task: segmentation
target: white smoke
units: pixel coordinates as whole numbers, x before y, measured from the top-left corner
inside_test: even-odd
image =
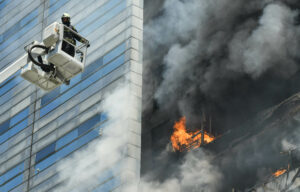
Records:
[[[106,96],[101,106],[101,110],[107,112],[109,123],[105,126],[100,139],[89,144],[87,148],[76,152],[75,154],[61,162],[58,167],[59,173],[59,180],[65,182],[55,191],[64,192],[79,192],[92,190],[99,185],[99,177],[105,172],[114,168],[118,162],[123,162],[125,155],[125,147],[128,142],[127,132],[129,131],[125,129],[129,115],[128,111],[135,103],[130,99],[130,93],[129,86],[122,85]],[[187,191],[191,192],[195,191],[217,191],[222,177],[217,168],[210,164],[209,155],[200,150],[195,153],[190,153],[186,156],[183,164],[179,168],[181,174],[176,177],[170,177],[170,179],[162,183],[156,182],[151,182],[143,179],[134,181],[129,183],[123,183],[122,187],[124,192],[134,192],[138,184],[138,192],[163,192],[170,191],[174,192]],[[119,174],[118,171],[112,174]]]
[[[293,127],[295,128],[290,132],[289,137],[285,138],[281,140],[281,147],[282,151],[286,152],[290,151],[295,150],[295,149],[299,151],[300,149],[300,127],[299,125],[300,121],[300,117],[299,112],[296,113],[292,115],[293,120],[295,123]],[[293,97],[290,98],[293,99],[297,100],[298,98],[298,94]]]
[[[290,151],[298,148],[299,146],[299,142],[298,145],[294,143],[291,143],[293,142],[286,140],[288,139],[284,139],[281,141],[281,145],[283,146],[281,146],[283,151]]]
[[[99,184],[99,176],[105,172],[114,168],[117,163],[122,163],[121,160],[124,159],[125,148],[127,141],[127,135],[128,131],[125,126],[129,117],[128,110],[132,107],[132,103],[130,100],[130,92],[128,86],[122,86],[117,89],[108,95],[106,95],[101,107],[101,110],[107,113],[109,121],[105,126],[99,140],[96,141],[89,144],[87,148],[77,152],[71,157],[63,161],[59,166],[60,174],[59,173],[60,181],[66,182],[56,191],[68,192],[70,191],[79,192],[91,190]]]
[[[258,77],[264,73],[267,70],[275,66],[277,66],[285,70],[282,72],[284,76],[289,76],[294,73],[298,69],[297,64],[293,62],[293,58],[297,55],[296,50],[298,50],[297,43],[295,40],[295,38],[299,32],[299,29],[293,25],[294,19],[296,15],[296,12],[293,12],[288,8],[280,4],[271,4],[265,7],[264,12],[259,21],[259,27],[253,31],[244,44],[245,45],[242,50],[241,49],[244,58],[242,62],[240,63],[242,68],[244,68],[244,72],[250,74],[254,77]],[[236,50],[231,53],[236,54],[238,50]],[[231,47],[241,48],[239,47],[233,46]],[[236,62],[232,62],[236,64]]]

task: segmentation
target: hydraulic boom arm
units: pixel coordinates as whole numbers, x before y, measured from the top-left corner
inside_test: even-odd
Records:
[[[62,24],[54,22],[45,29],[43,35],[43,42],[39,42],[35,41],[25,47],[26,53],[2,71],[0,73],[0,84],[7,80],[16,72],[21,69],[21,76],[25,79],[46,91],[50,91],[64,83],[68,85],[71,79],[80,73],[83,72],[84,68],[87,47],[89,46],[89,41],[82,37],[78,34]],[[64,30],[69,30],[76,36],[81,38],[79,45],[71,44],[64,36]]]
[[[0,84],[2,83],[15,73],[23,67],[28,63],[28,54],[24,54],[23,56],[19,58],[19,59],[9,66],[2,71],[0,73]]]
[[[15,73],[19,70],[23,68],[25,66],[31,61],[29,57],[30,57],[30,55],[27,53],[26,53],[18,59],[13,63],[9,65],[9,66],[2,71],[0,73],[0,84],[6,80]],[[40,48],[34,48],[31,50],[31,57],[36,57],[45,54],[45,50]],[[42,44],[36,41],[35,41],[30,44],[26,46],[25,45],[25,50],[27,51],[33,46],[38,46],[42,45]]]

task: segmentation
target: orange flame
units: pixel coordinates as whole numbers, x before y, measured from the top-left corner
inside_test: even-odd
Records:
[[[278,177],[283,174],[288,170],[285,169],[281,169],[277,170],[275,173],[271,174],[275,177]]]
[[[202,135],[201,131],[189,132],[187,132],[186,127],[186,119],[187,118],[183,117],[177,122],[175,122],[174,127],[174,131],[171,137],[171,140],[173,148],[176,151],[183,151],[184,149],[191,150],[189,149],[194,149],[200,147],[202,140],[201,142]],[[212,142],[215,138],[214,137],[209,135],[208,133],[204,132],[204,143],[208,143]]]

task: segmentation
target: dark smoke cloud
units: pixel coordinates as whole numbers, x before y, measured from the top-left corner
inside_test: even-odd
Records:
[[[292,155],[290,150],[293,150],[300,146],[299,137],[300,123],[299,118],[299,94],[297,94],[278,105],[258,115],[256,119],[246,126],[242,127],[231,134],[224,135],[222,138],[213,145],[207,146],[210,150],[219,152],[214,161],[221,171],[226,176],[224,180],[222,188],[230,190],[233,187],[240,189],[250,188],[256,184],[262,184],[272,179],[272,173],[279,169],[287,169],[288,164],[291,170],[299,166],[299,156],[297,151],[294,151]]]
[[[194,152],[191,152],[185,156],[184,161],[181,165],[176,168],[181,172],[176,176],[171,176],[167,178],[164,182],[150,181],[144,178],[141,181],[139,185],[139,191],[142,192],[194,192],[205,191],[214,192],[222,190],[221,188],[221,182],[224,176],[219,172],[218,168],[210,163],[211,159],[210,154],[205,151],[201,149],[199,149]]]
[[[282,93],[277,94],[280,89],[288,89],[289,95],[295,89],[288,87],[283,83],[278,84],[277,81],[286,81],[292,78],[298,71],[300,46],[300,29],[297,23],[298,10],[292,9],[300,3],[293,1],[281,1],[263,0],[245,1],[217,0],[213,1],[195,0],[166,0],[156,17],[148,21],[144,31],[145,35],[145,87],[145,94],[151,93],[149,97],[153,95],[161,107],[169,108],[175,106],[179,109],[180,114],[190,116],[186,118],[193,122],[193,115],[200,116],[195,108],[203,108],[204,103],[208,103],[214,110],[235,111],[239,115],[241,107],[253,113],[271,106],[286,96]],[[264,104],[256,103],[261,99],[265,99],[275,94],[279,95]],[[256,95],[252,92],[260,92]]]
[[[257,180],[264,180],[266,175],[270,175],[273,168],[281,164],[282,160],[279,154],[288,145],[286,141],[292,139],[289,134],[298,132],[298,126],[276,126],[265,124],[254,123],[257,119],[252,119],[257,113],[278,103],[300,90],[299,75],[300,36],[299,15],[300,2],[292,0],[165,0],[162,7],[150,9],[156,11],[152,18],[147,20],[144,30],[144,79],[143,94],[147,101],[152,99],[162,111],[177,112],[180,116],[185,115],[191,127],[199,127],[203,110],[209,111],[213,118],[214,132],[226,135],[225,131],[232,129],[240,130],[230,137],[221,138],[219,142],[223,149],[212,146],[211,150],[217,153],[223,150],[212,163],[219,167],[224,180],[220,191],[229,191],[233,185],[243,190],[248,186],[254,185]],[[146,102],[143,109],[147,110],[151,104]],[[252,125],[246,122],[252,120]],[[178,118],[178,114],[171,118]],[[147,11],[147,2],[144,10]],[[242,141],[244,144],[236,144]],[[288,120],[283,123],[289,124]]]

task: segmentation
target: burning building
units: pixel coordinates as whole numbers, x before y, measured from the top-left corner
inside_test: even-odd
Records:
[[[18,74],[0,85],[0,191],[136,191],[143,192],[170,191],[179,192],[206,191],[297,190],[299,170],[298,148],[299,144],[300,74],[299,68],[300,54],[300,3],[296,0],[144,0],[61,1],[44,0],[32,5],[32,1],[0,0],[1,27],[0,32],[0,64],[1,70],[23,53],[23,45],[34,39],[40,39],[44,28],[53,21],[59,20],[62,12],[69,12],[80,34],[84,34],[91,42],[85,71],[67,86],[62,86],[48,94],[21,80]],[[129,78],[130,92],[120,87]],[[128,180],[134,185],[125,189]],[[116,94],[108,94],[117,87]],[[137,190],[133,180],[140,184]],[[140,170],[142,178],[139,183]]]
[[[180,191],[241,191],[254,190],[253,186],[257,186],[288,174],[293,178],[297,177],[298,160],[282,152],[296,148],[299,144],[298,136],[299,128],[298,112],[299,108],[300,75],[299,70],[300,35],[299,14],[300,3],[292,0],[235,1],[223,0],[209,1],[195,0],[167,1],[145,1],[144,16],[144,62],[143,85],[142,150],[141,174],[150,181],[166,182],[173,177],[182,182],[186,176],[180,168],[185,162],[186,156],[191,153],[208,153],[210,163],[223,176],[210,182],[219,186],[211,190],[208,185],[197,185],[197,180],[193,183],[195,187],[187,188],[183,187]],[[207,172],[206,177],[214,177]]]
[[[188,151],[199,147],[205,144],[212,142],[215,138],[207,133],[204,129],[203,124],[199,131],[191,132],[188,131],[186,127],[186,118],[182,117],[179,122],[175,122],[174,127],[174,131],[172,134],[170,140],[171,138],[172,146],[174,151]]]

